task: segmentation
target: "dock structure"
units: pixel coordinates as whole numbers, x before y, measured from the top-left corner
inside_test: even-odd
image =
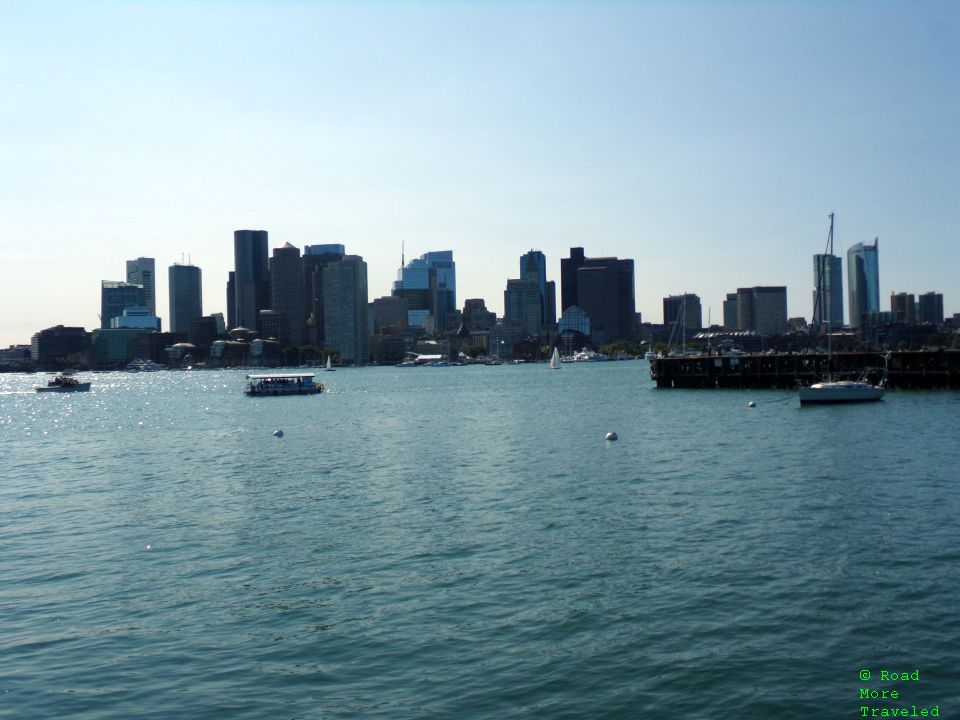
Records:
[[[711,355],[657,358],[650,361],[650,373],[658,388],[793,388],[810,385],[831,375],[836,379],[857,379],[865,369],[869,383],[878,383],[886,372],[886,386],[891,388],[934,389],[960,389],[960,350],[934,350],[930,351],[909,351],[833,353],[829,368],[827,353],[756,354],[752,355]]]

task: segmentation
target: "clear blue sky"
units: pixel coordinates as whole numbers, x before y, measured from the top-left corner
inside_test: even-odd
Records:
[[[405,241],[407,255],[452,248],[458,269],[458,300],[481,296],[500,314],[506,279],[518,275],[518,256],[532,247],[546,252],[549,277],[559,282],[559,260],[571,248],[636,259],[637,307],[646,320],[660,322],[663,295],[696,291],[719,322],[723,295],[742,285],[787,284],[790,315],[811,316],[812,254],[823,251],[830,210],[837,213],[837,250],[880,236],[881,300],[886,309],[891,291],[942,291],[947,313],[960,312],[960,149],[960,2],[805,2],[42,2],[0,2],[0,346],[28,341],[33,332],[58,323],[96,328],[101,279],[124,279],[126,259],[155,256],[158,268],[158,313],[167,320],[166,267],[186,254],[203,270],[205,312],[223,311],[234,228],[267,229],[273,246],[334,242],[368,260],[370,298],[388,294]]]

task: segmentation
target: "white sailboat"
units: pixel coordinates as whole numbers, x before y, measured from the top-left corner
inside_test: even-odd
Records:
[[[834,380],[831,373],[832,357],[832,340],[830,320],[828,317],[826,321],[828,336],[828,372],[826,380],[807,387],[800,387],[798,391],[800,404],[828,404],[876,401],[882,399],[885,391],[886,374],[878,385],[868,383],[865,370],[856,381]],[[834,213],[829,213],[830,225],[826,255],[831,256],[833,251]],[[815,313],[819,309],[820,315],[824,314],[818,298],[822,284],[823,265],[821,263],[821,278],[817,284],[817,295],[815,299]]]
[[[335,371],[335,369],[332,365],[332,356],[328,354],[325,367],[325,371],[329,372],[334,371]]]
[[[550,362],[550,369],[561,369],[559,350],[555,347],[552,354]]]

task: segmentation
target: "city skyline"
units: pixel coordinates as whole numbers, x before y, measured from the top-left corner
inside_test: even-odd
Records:
[[[369,299],[389,295],[404,243],[409,257],[446,247],[458,258],[457,302],[478,297],[502,317],[503,286],[516,275],[517,257],[532,247],[546,254],[546,277],[560,280],[560,261],[571,247],[585,247],[589,255],[634,258],[636,307],[646,321],[659,322],[662,298],[687,290],[702,297],[704,321],[721,322],[723,297],[736,287],[786,285],[790,316],[811,318],[810,263],[826,238],[828,212],[836,211],[835,253],[844,259],[851,245],[883,240],[879,295],[882,310],[893,292],[942,293],[947,316],[960,310],[953,269],[960,260],[956,125],[960,115],[955,37],[960,13],[952,4],[836,4],[610,5],[418,4],[341,6],[304,3],[249,3],[212,8],[185,3],[133,7],[110,2],[93,7],[48,2],[0,9],[0,41],[19,62],[0,69],[10,93],[0,103],[5,139],[0,215],[7,219],[0,285],[0,346],[28,342],[33,332],[59,324],[96,328],[101,280],[122,280],[122,262],[148,256],[164,269],[188,253],[203,273],[204,311],[226,313],[225,284],[233,264],[231,234],[239,228],[262,228],[270,233],[270,248],[338,243],[367,262]],[[162,318],[169,297],[165,272],[156,273],[156,304]],[[50,288],[38,293],[38,275],[23,270],[42,266]],[[239,44],[258,48],[244,55],[224,51]]]

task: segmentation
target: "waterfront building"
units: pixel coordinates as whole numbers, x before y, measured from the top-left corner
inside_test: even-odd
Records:
[[[268,309],[270,305],[270,291],[268,257],[268,232],[263,230],[236,230],[234,234],[234,262],[235,318],[236,326],[256,329],[260,310]]]
[[[838,329],[843,327],[843,295],[842,262],[841,257],[830,254],[816,254],[813,258],[814,285],[813,296],[814,307],[812,325],[816,328],[825,323],[829,329]]]
[[[928,292],[919,295],[917,305],[917,315],[919,323],[930,323],[938,326],[944,324],[943,295],[940,293]]]
[[[151,258],[140,257],[135,260],[126,260],[126,283],[141,285],[144,289],[145,300],[144,305],[149,308],[151,314],[156,316],[155,259]]]
[[[340,244],[305,245],[302,258],[303,266],[303,290],[307,329],[306,340],[321,347],[325,344],[325,336],[323,297],[323,272],[325,267],[331,263],[339,262],[345,255],[345,246]]]
[[[323,270],[323,301],[324,307],[325,345],[338,349],[342,364],[366,364],[368,356],[368,327],[367,314],[368,306],[367,265],[359,255],[344,255],[340,261],[326,265]]]
[[[169,313],[169,328],[171,332],[191,333],[192,323],[203,316],[202,307],[202,274],[199,267],[192,265],[184,265],[175,263],[168,268]]]
[[[463,321],[472,332],[487,331],[493,328],[497,321],[496,313],[488,310],[483,299],[466,299],[462,313]]]
[[[151,313],[148,307],[144,306],[142,307],[133,307],[125,308],[121,316],[111,318],[110,328],[113,329],[125,328],[130,329],[141,329],[158,332],[160,329],[160,318]]]
[[[723,302],[723,328],[726,330],[738,330],[737,307],[737,293],[727,293]]]
[[[236,309],[235,272],[231,270],[228,274],[228,278],[226,294],[226,298],[227,316],[226,320],[228,328],[232,328],[237,326],[236,321]]]
[[[774,335],[788,332],[789,327],[787,317],[787,291],[785,286],[757,286],[749,288],[738,288],[736,293],[737,301],[737,329],[743,331],[751,331],[761,335]]]
[[[31,337],[31,356],[33,360],[40,368],[55,369],[60,369],[89,364],[91,336],[83,327],[66,327],[61,325],[39,331]]]
[[[131,361],[138,358],[150,359],[151,347],[148,337],[153,331],[141,328],[112,328],[94,330],[91,337],[90,360],[91,365],[96,368],[120,368],[125,366]]]
[[[146,307],[146,295],[142,285],[120,281],[101,281],[101,311],[100,316],[101,328],[110,328],[112,319],[123,315],[124,310],[131,307]]]
[[[685,293],[678,295],[673,295],[663,298],[663,324],[672,327],[671,334],[679,341],[686,342],[691,336],[701,331],[703,325],[702,320],[702,304],[698,295],[691,293]],[[680,330],[684,333],[682,339],[679,334]]]
[[[590,320],[589,315],[574,304],[564,311],[557,325],[558,335],[577,333],[589,339],[591,333]]]
[[[849,314],[849,321],[850,327],[855,329],[861,327],[863,313],[880,312],[879,289],[878,250],[878,241],[876,237],[873,244],[858,243],[847,250]]]
[[[634,260],[611,257],[587,258],[582,247],[570,248],[570,258],[561,258],[561,313],[574,304],[589,314],[594,334],[606,336],[609,340],[632,340],[636,333],[635,285]],[[582,275],[581,271],[590,267],[606,269],[600,275],[613,285],[613,295],[603,292],[605,299],[602,306],[597,306],[598,299],[596,282],[598,273]],[[583,277],[591,279],[585,295],[580,286]],[[604,304],[612,302],[612,308]],[[596,315],[602,313],[602,318]]]
[[[368,309],[369,335],[378,335],[390,330],[401,331],[407,327],[407,314],[408,306],[405,298],[393,296],[385,296],[371,301]]]
[[[306,306],[304,264],[298,248],[287,242],[283,247],[274,249],[270,263],[271,309],[284,315],[286,319],[282,326],[282,333],[276,337],[283,347],[291,346],[298,347],[304,344],[304,331],[306,324]]]
[[[406,299],[408,303],[408,326],[427,328],[427,318],[431,316],[435,319],[433,325],[437,333],[453,328],[457,322],[456,315],[456,270],[452,251],[431,251],[403,265],[394,284],[392,294]]]
[[[590,320],[590,339],[593,344],[599,346],[615,341],[621,337],[618,314],[617,295],[618,269],[614,263],[592,264],[588,263],[577,269],[577,287],[578,301],[576,305],[587,314]]]
[[[901,293],[891,293],[890,306],[891,312],[894,313],[898,321],[903,323],[914,324],[916,321],[916,307],[915,296],[911,293],[901,292]]]

